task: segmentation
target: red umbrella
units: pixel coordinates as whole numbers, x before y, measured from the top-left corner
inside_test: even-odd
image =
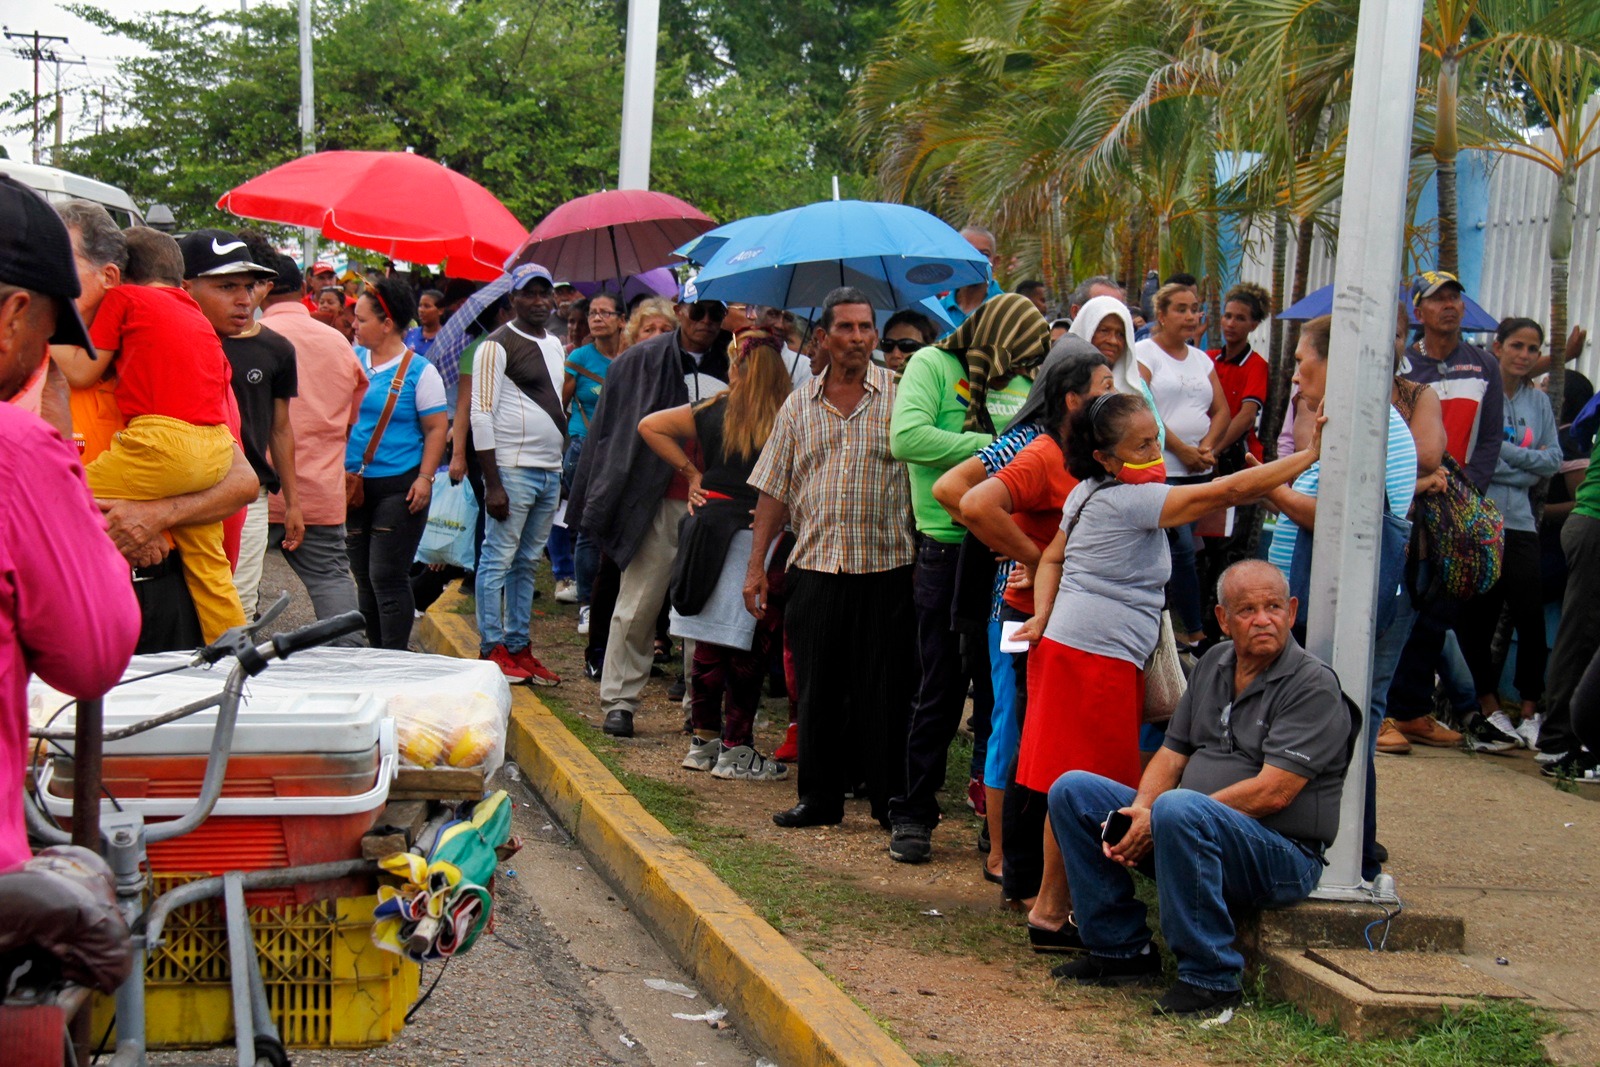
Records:
[[[496,196],[472,180],[422,156],[406,152],[328,151],[301,157],[261,174],[224,194],[216,206],[242,217],[318,229],[326,238],[412,262],[442,264],[446,275],[489,281],[502,275],[506,258],[528,234]]]
[[[557,207],[537,225],[516,252],[509,266],[531,261],[545,265],[557,279],[573,281],[605,281],[640,274],[671,262],[673,249],[716,226],[715,221],[684,201],[664,193],[641,190],[611,190],[579,197]]]

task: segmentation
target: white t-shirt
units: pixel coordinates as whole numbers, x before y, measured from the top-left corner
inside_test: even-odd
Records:
[[[1211,382],[1212,360],[1200,349],[1188,345],[1186,359],[1174,359],[1152,339],[1146,338],[1135,343],[1134,355],[1137,362],[1151,371],[1150,391],[1169,437],[1174,434],[1191,447],[1196,447],[1211,428],[1210,410],[1214,396]],[[1163,453],[1169,475],[1182,476],[1192,473],[1171,450],[1164,448]]]
[[[496,340],[485,340],[477,349],[474,362],[471,420],[475,448],[493,450],[499,468],[520,467],[560,471],[564,445],[565,424],[557,424],[547,412],[530,398],[505,374],[506,351]],[[564,374],[565,350],[561,342],[548,332],[536,339],[512,322],[507,327],[519,337],[538,346],[558,397]]]

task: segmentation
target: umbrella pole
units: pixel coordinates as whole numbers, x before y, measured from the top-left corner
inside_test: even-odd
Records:
[[[625,307],[623,295],[624,283],[624,276],[620,264],[620,260],[617,249],[615,230],[615,226],[608,226],[607,231],[613,255],[613,267],[616,272],[618,288],[617,292],[618,306]]]

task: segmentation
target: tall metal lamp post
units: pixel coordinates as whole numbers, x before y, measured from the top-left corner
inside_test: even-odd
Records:
[[[1328,368],[1325,407],[1328,423],[1323,442],[1308,622],[1308,649],[1334,667],[1346,692],[1365,709],[1371,684],[1374,606],[1379,592],[1377,582],[1395,329],[1423,0],[1362,0],[1360,7],[1336,268],[1330,348],[1340,354]],[[1364,900],[1393,896],[1392,880],[1376,888],[1362,883],[1360,867],[1369,731],[1366,717],[1343,788],[1339,833],[1315,896],[1325,899]]]

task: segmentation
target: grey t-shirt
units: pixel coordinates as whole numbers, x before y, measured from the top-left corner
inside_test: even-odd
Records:
[[[1263,826],[1304,842],[1331,844],[1338,830],[1340,798],[1349,756],[1352,717],[1343,701],[1335,673],[1291,638],[1278,659],[1236,696],[1234,692],[1235,654],[1231,641],[1210,650],[1198,664],[1168,726],[1164,746],[1188,758],[1179,787],[1209,794],[1257,775],[1265,763],[1309,780],[1287,808],[1259,820]]]
[[[1156,644],[1171,566],[1167,535],[1159,526],[1160,514],[1170,487],[1161,483],[1130,485],[1103,480],[1080,482],[1065,500],[1061,528],[1065,530],[1082,506],[1082,514],[1067,540],[1059,589],[1044,636],[1078,650],[1132,662],[1142,668]]]

